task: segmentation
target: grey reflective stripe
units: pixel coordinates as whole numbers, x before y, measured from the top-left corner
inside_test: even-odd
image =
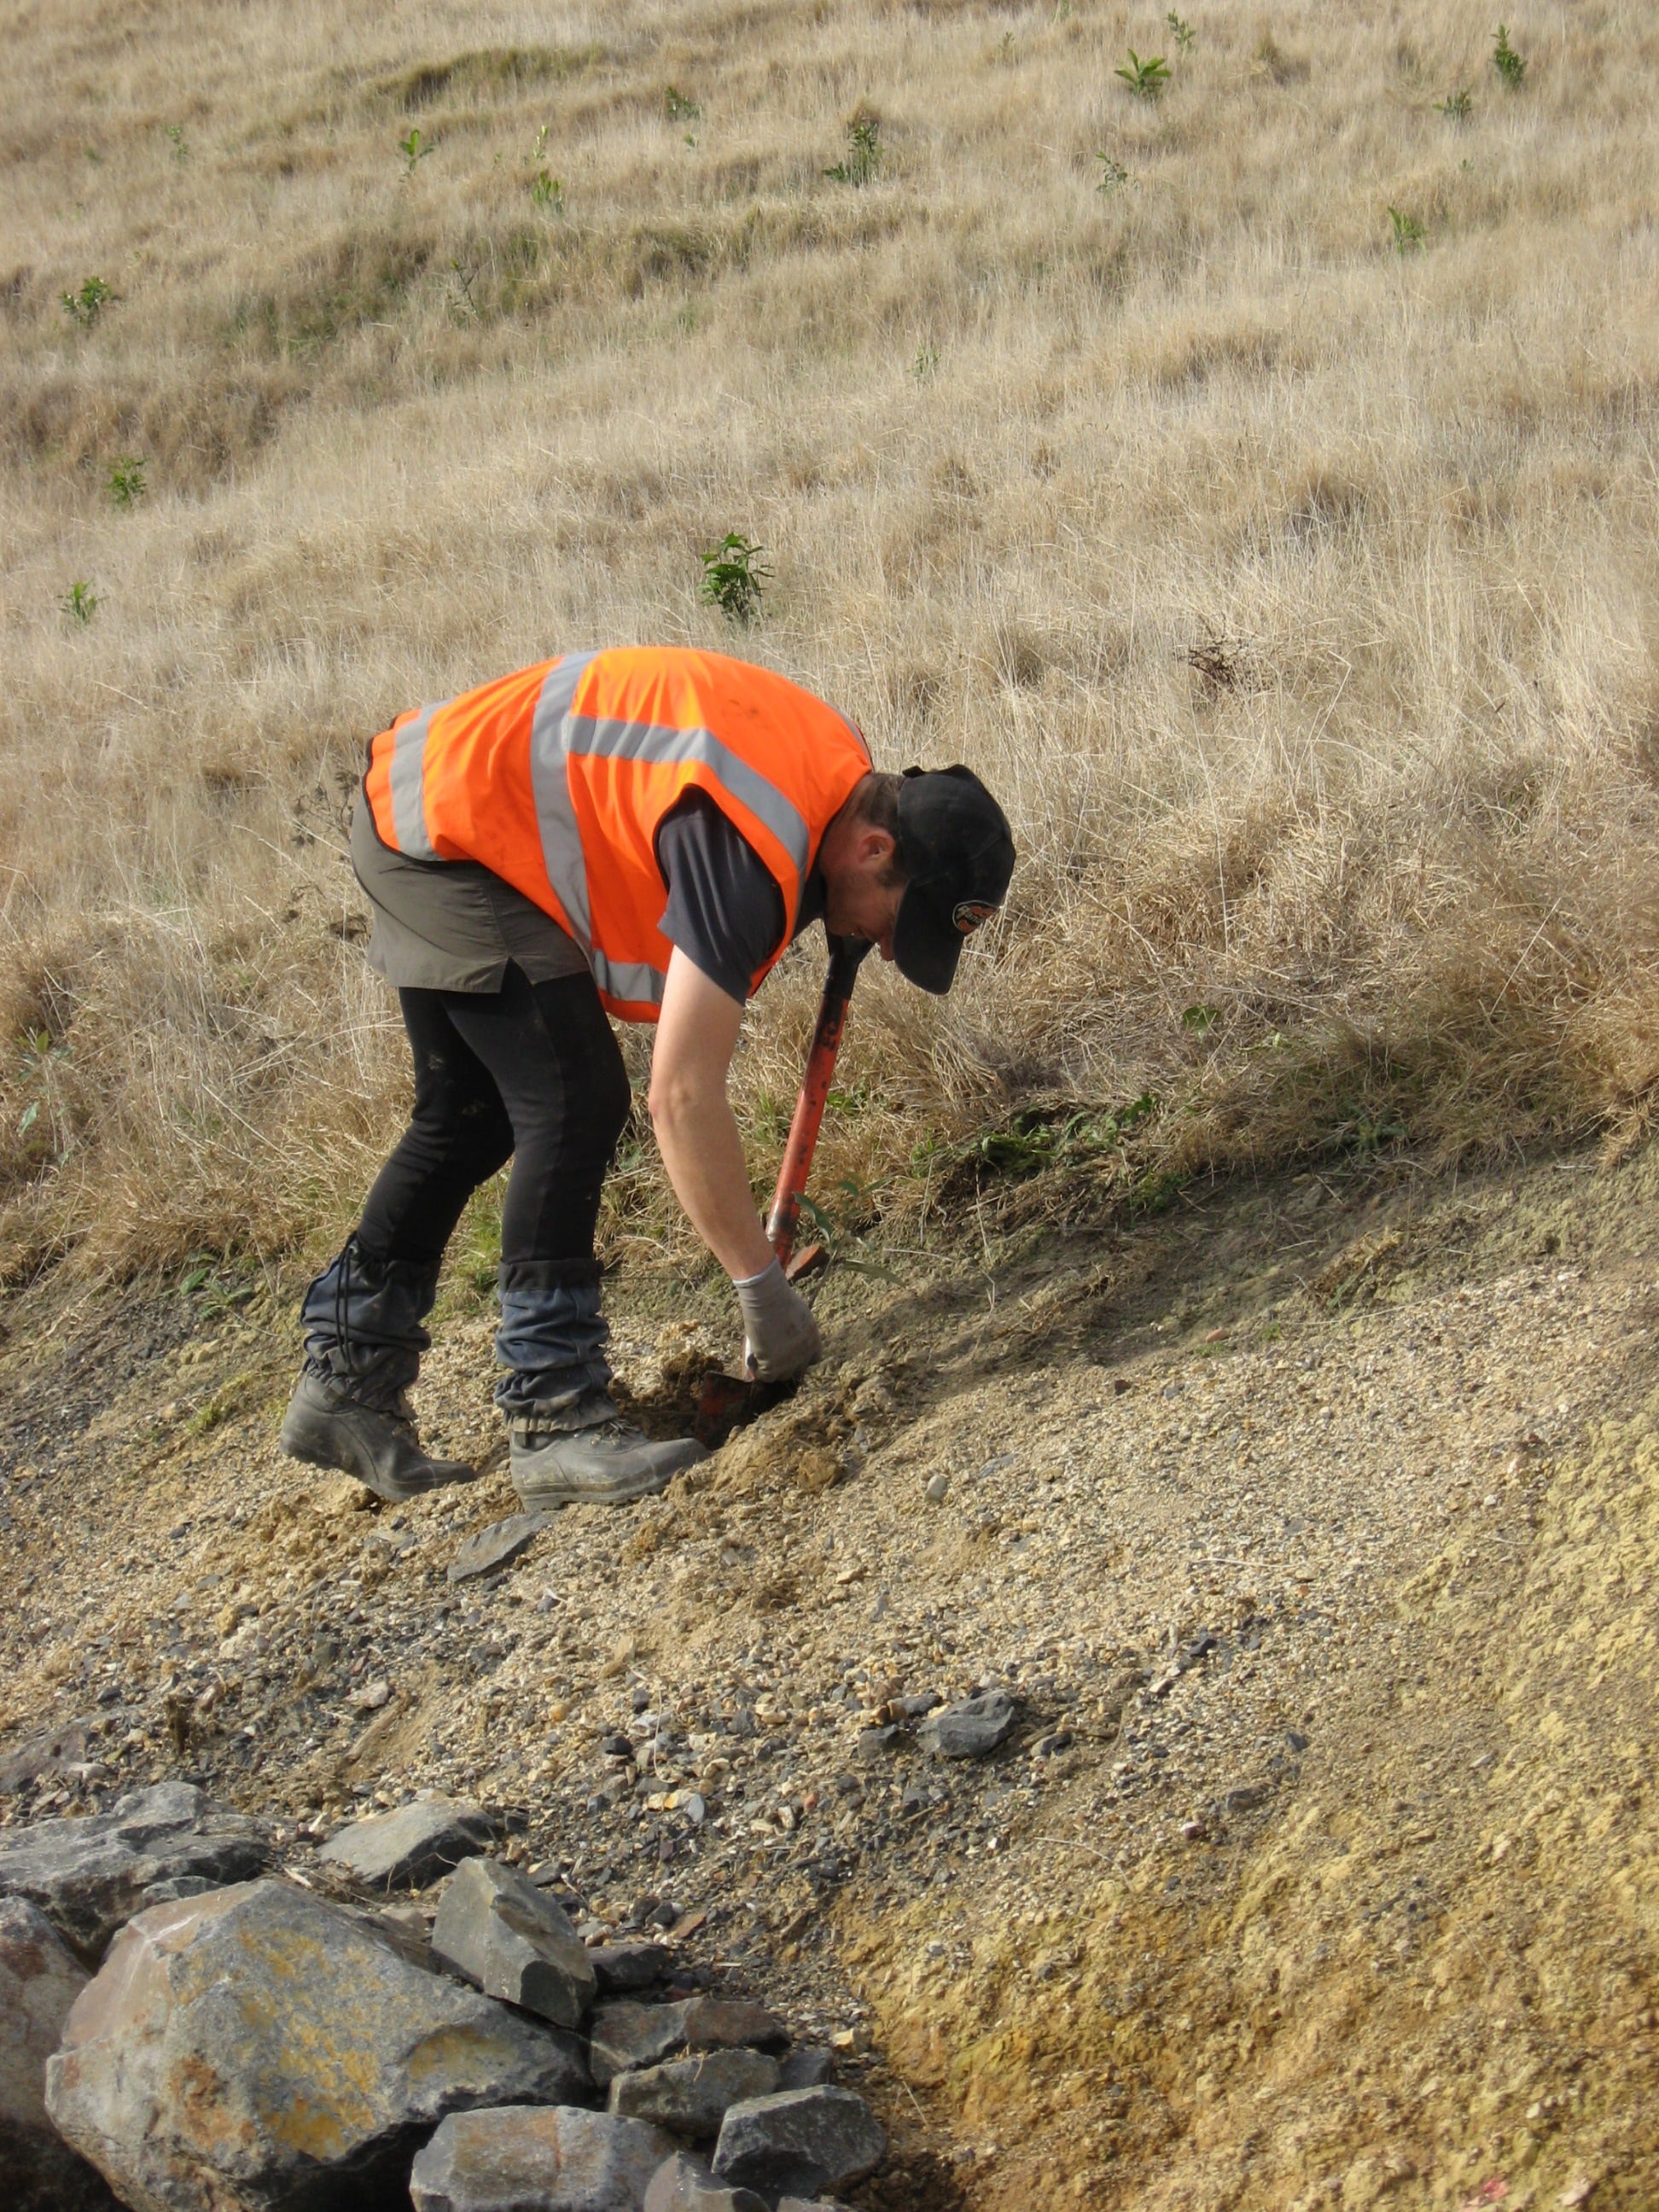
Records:
[[[410,859],[431,861],[439,858],[428,835],[424,809],[423,782],[424,750],[433,717],[445,702],[423,707],[413,719],[395,732],[388,777],[397,849]]]
[[[549,671],[532,717],[530,756],[531,778],[544,865],[550,883],[566,912],[572,935],[586,952],[592,945],[591,909],[585,854],[570,794],[566,758],[566,726],[577,684],[595,653],[565,657]]]
[[[714,769],[722,785],[769,829],[791,856],[798,876],[805,877],[812,846],[808,825],[800,812],[781,791],[706,728],[684,729],[572,714],[567,723],[564,743],[568,753],[635,759],[654,763],[698,761]]]
[[[617,1002],[661,1005],[666,981],[665,973],[647,963],[613,961],[596,949],[588,954],[591,969],[599,989]]]

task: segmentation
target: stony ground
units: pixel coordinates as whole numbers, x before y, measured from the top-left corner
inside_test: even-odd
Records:
[[[590,1924],[667,1929],[698,1980],[765,1995],[805,2036],[831,2035],[899,2147],[868,2203],[1006,2212],[1050,2201],[1109,2207],[1645,2206],[1659,2200],[1659,2022],[1652,1817],[1659,1455],[1654,1429],[1657,1159],[1572,1161],[1462,1184],[1380,1164],[1224,1192],[1116,1231],[1026,1227],[828,1281],[836,1361],[659,1501],[556,1516],[498,1574],[448,1581],[461,1540],[515,1508],[488,1419],[489,1316],[455,1291],[422,1393],[428,1435],[493,1463],[477,1485],[397,1510],[282,1461],[271,1442],[293,1354],[290,1287],[193,1276],[166,1296],[13,1305],[0,1379],[0,1504],[10,1557],[0,1821],[92,1808],[135,1780],[182,1773],[280,1821],[299,1870],[349,1811],[429,1790],[482,1796]],[[642,1273],[617,1286],[621,1365],[649,1422],[672,1423],[705,1358],[732,1351],[708,1291]],[[942,1760],[917,1735],[924,1705],[994,1686],[1019,1700],[1016,1735],[984,1762]]]

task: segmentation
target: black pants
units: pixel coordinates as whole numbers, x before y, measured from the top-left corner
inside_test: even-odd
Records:
[[[499,992],[479,994],[403,989],[398,996],[414,1057],[415,1103],[410,1125],[368,1193],[356,1234],[363,1251],[381,1259],[436,1265],[473,1189],[513,1158],[501,1229],[503,1279],[514,1270],[553,1279],[597,1279],[592,1245],[602,1184],[629,1110],[629,1090],[622,1056],[591,977],[582,974],[532,984],[510,963]]]

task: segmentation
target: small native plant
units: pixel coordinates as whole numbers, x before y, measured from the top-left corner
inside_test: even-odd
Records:
[[[1188,48],[1193,41],[1194,34],[1192,26],[1172,9],[1166,15],[1165,22],[1176,41],[1179,50],[1183,52]]]
[[[404,138],[398,142],[398,147],[405,161],[405,176],[412,177],[419,162],[431,155],[436,149],[433,143],[426,142],[419,128],[412,128]]]
[[[78,625],[89,624],[99,602],[91,583],[84,580],[76,580],[71,585],[60,603],[62,611],[69,620]]]
[[[696,122],[701,117],[701,104],[694,98],[684,94],[671,84],[665,92],[665,111],[669,120],[678,122]]]
[[[1528,64],[1524,58],[1511,46],[1508,36],[1506,25],[1500,22],[1495,34],[1495,43],[1492,58],[1493,68],[1506,88],[1512,91],[1519,89],[1525,76]]]
[[[1100,166],[1100,173],[1096,190],[1103,195],[1110,195],[1127,186],[1132,181],[1130,172],[1114,157],[1103,150],[1097,153],[1096,158]]]
[[[539,210],[557,214],[563,213],[563,191],[562,179],[552,176],[546,167],[538,171],[531,184],[530,191],[532,203]]]
[[[181,165],[188,161],[188,151],[185,140],[184,127],[180,125],[176,124],[165,127],[164,134],[171,146],[174,160]]]
[[[1471,115],[1473,104],[1471,93],[1468,86],[1461,86],[1436,105],[1436,110],[1450,120],[1459,123],[1466,122]]]
[[[728,532],[719,545],[700,556],[703,571],[699,595],[704,602],[718,607],[729,621],[744,627],[752,623],[760,614],[763,584],[774,572],[760,562],[764,549],[738,532]]]
[[[879,125],[874,118],[864,118],[850,122],[846,130],[847,153],[842,161],[825,169],[824,175],[832,180],[855,186],[865,185],[875,173],[880,158]]]
[[[1115,72],[1134,96],[1150,101],[1161,96],[1170,82],[1170,73],[1165,61],[1162,56],[1142,60],[1133,48],[1127,50],[1127,64],[1119,66]]]
[[[143,458],[128,456],[118,459],[111,464],[107,478],[107,487],[112,501],[118,507],[129,508],[137,504],[146,494],[146,461]]]
[[[100,277],[93,276],[85,279],[78,290],[60,294],[61,304],[74,323],[82,330],[90,330],[115,295],[107,283]]]
[[[1396,252],[1403,255],[1420,250],[1425,244],[1425,234],[1424,224],[1417,217],[1407,211],[1389,204],[1387,210],[1392,228],[1393,241]]]
[[[927,381],[938,372],[939,356],[936,346],[930,341],[924,343],[918,349],[912,364],[912,373],[918,381]]]

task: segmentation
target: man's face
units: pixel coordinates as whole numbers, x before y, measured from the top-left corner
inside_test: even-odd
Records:
[[[892,868],[896,844],[890,834],[869,825],[860,825],[844,854],[823,863],[826,886],[825,928],[830,934],[860,939],[878,946],[884,960],[891,961],[893,933],[905,886],[884,881]]]

